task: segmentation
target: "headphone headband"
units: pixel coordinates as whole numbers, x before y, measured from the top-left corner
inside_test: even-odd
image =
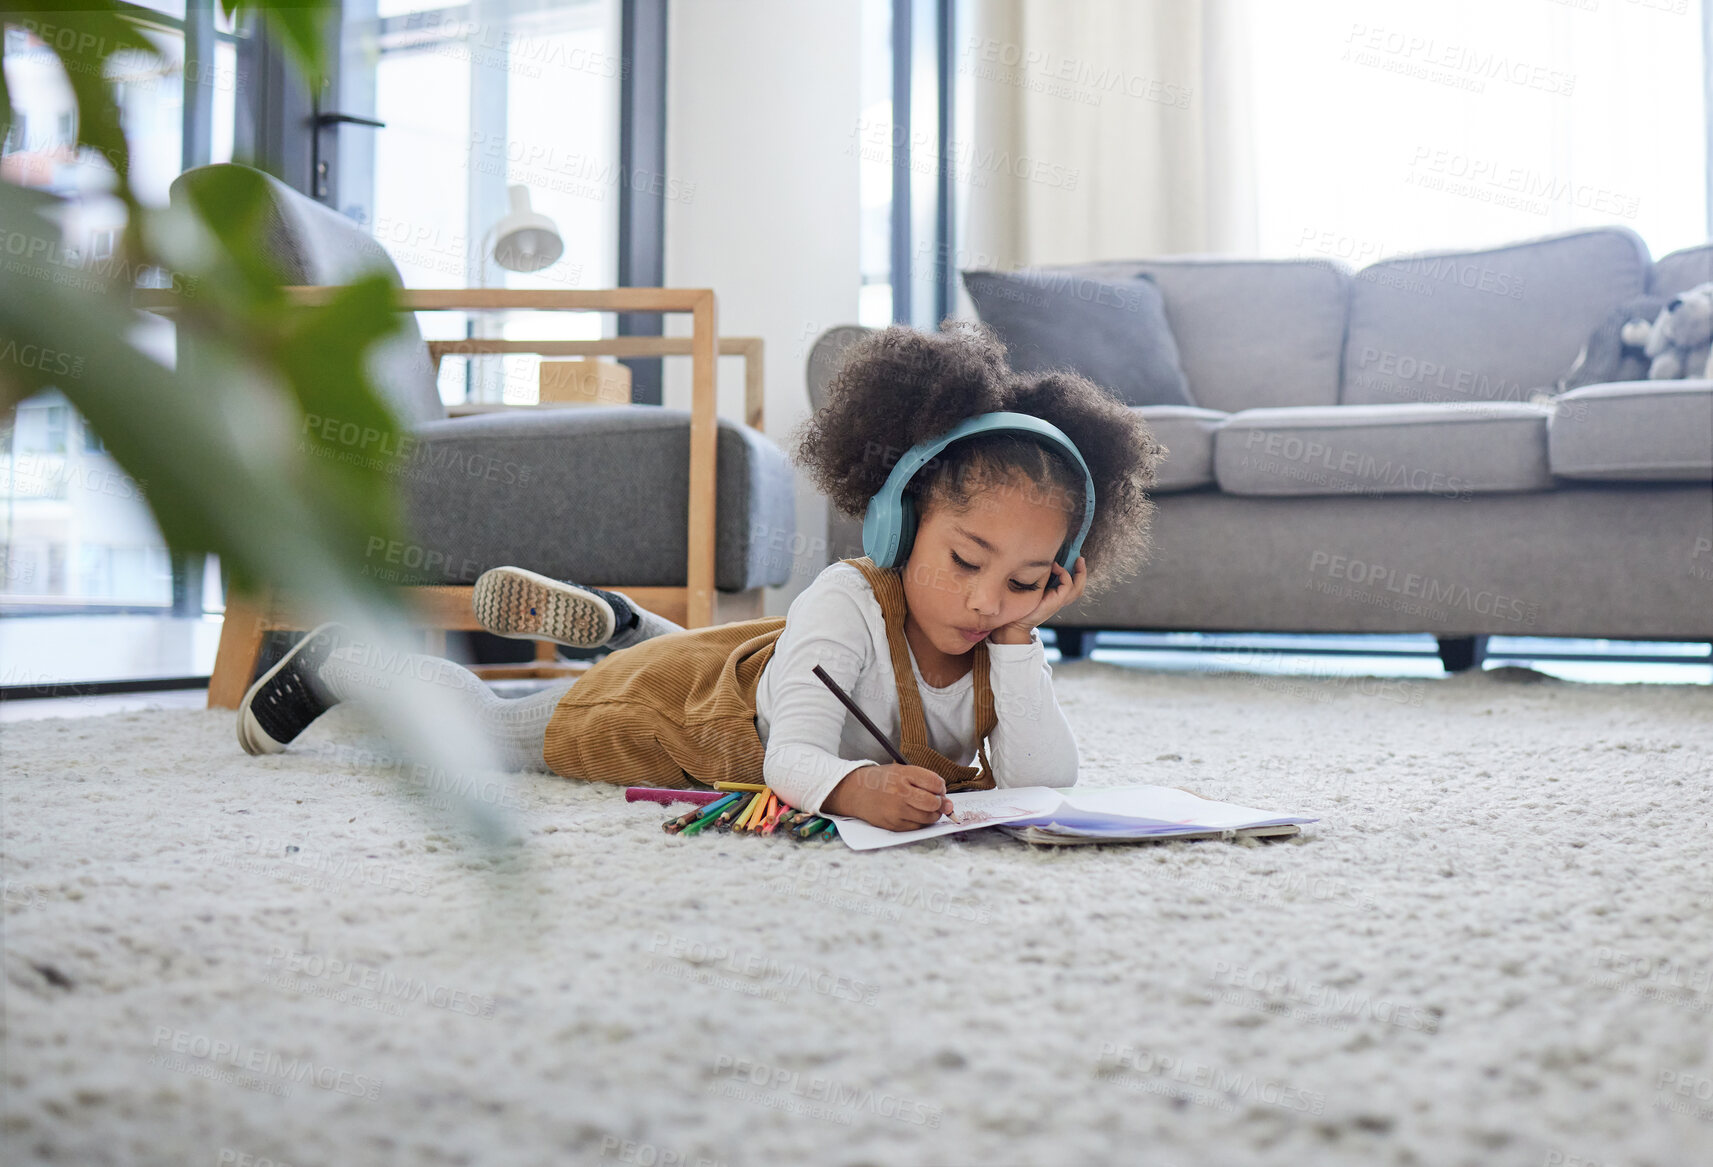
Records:
[[[871,498],[864,516],[863,537],[865,554],[881,568],[900,566],[908,557],[915,534],[916,518],[914,505],[904,492],[915,474],[947,446],[960,439],[991,431],[1019,431],[1045,440],[1067,453],[1083,471],[1085,482],[1085,505],[1080,527],[1061,549],[1059,561],[1068,571],[1072,570],[1095,513],[1095,492],[1092,477],[1079,451],[1064,432],[1044,419],[1013,411],[996,411],[967,419],[940,436],[917,444],[900,458],[880,491]]]

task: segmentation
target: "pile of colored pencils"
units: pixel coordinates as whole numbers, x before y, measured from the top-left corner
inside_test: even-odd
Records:
[[[725,829],[769,835],[781,833],[803,840],[829,840],[838,838],[836,824],[829,818],[790,807],[762,783],[716,783],[713,796],[685,790],[636,787],[627,788],[626,801],[698,801],[693,810],[662,823],[665,832],[690,836],[709,829]]]

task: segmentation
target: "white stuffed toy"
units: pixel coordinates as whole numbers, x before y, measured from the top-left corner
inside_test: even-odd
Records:
[[[1642,319],[1631,320],[1622,327],[1621,338],[1626,346],[1640,347],[1650,362],[1648,379],[1713,378],[1713,281],[1691,288],[1670,300],[1651,324]]]

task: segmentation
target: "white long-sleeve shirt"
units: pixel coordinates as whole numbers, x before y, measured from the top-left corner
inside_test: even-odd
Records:
[[[819,664],[897,745],[901,737],[901,714],[882,608],[863,573],[849,564],[834,561],[791,603],[783,630],[758,682],[756,728],[765,748],[764,778],[769,786],[791,805],[815,812],[846,774],[862,765],[893,762],[884,748],[812,672]],[[988,753],[997,786],[1069,786],[1076,782],[1079,759],[1074,735],[1056,701],[1038,630],[1026,645],[988,644],[990,682],[998,721],[988,740]],[[974,764],[977,747],[974,702],[974,669],[943,689],[926,683],[912,650],[910,657],[931,746],[962,765]]]

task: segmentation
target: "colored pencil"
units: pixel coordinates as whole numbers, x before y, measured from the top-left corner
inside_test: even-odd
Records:
[[[752,830],[759,818],[768,796],[758,792],[753,796],[736,826],[738,829]]]
[[[689,826],[711,826],[719,821],[719,817],[743,800],[743,793],[727,793],[725,802],[709,802],[699,818]]]
[[[702,822],[710,822],[726,809],[738,801],[741,796],[734,793],[726,795],[718,801],[706,804],[693,813],[691,825]]]
[[[717,782],[713,784],[716,790],[723,791],[760,792],[768,789],[765,783],[735,782]]]
[[[663,823],[663,829],[668,833],[677,833],[705,812],[709,804],[701,804],[694,809],[670,819]]]
[[[734,831],[744,829],[755,812],[755,799],[760,795],[751,795],[743,800],[742,812],[733,821],[731,826]]]
[[[777,797],[771,790],[762,796],[763,800],[751,822],[750,829],[759,832],[763,830],[778,803]]]
[[[702,805],[718,800],[722,796],[719,791],[706,791],[668,788],[636,787],[627,787],[625,793],[625,801],[630,802],[644,801],[660,803],[664,805],[679,802],[696,803]]]
[[[679,832],[680,837],[689,837],[699,834],[704,829],[711,825],[715,816],[708,816],[696,820]]]
[[[713,799],[663,823],[664,831],[688,836],[697,834],[709,827],[756,831],[771,835],[782,827],[799,840],[825,840],[838,838],[837,826],[830,818],[790,806],[769,788],[753,791],[734,790],[717,794]],[[645,794],[702,796],[708,792],[670,790],[662,788],[628,788]]]
[[[713,821],[731,802],[736,800],[739,796],[734,793],[727,795],[725,799],[720,802],[711,804],[703,808],[701,814],[678,832],[682,835],[690,835],[698,833]]]

